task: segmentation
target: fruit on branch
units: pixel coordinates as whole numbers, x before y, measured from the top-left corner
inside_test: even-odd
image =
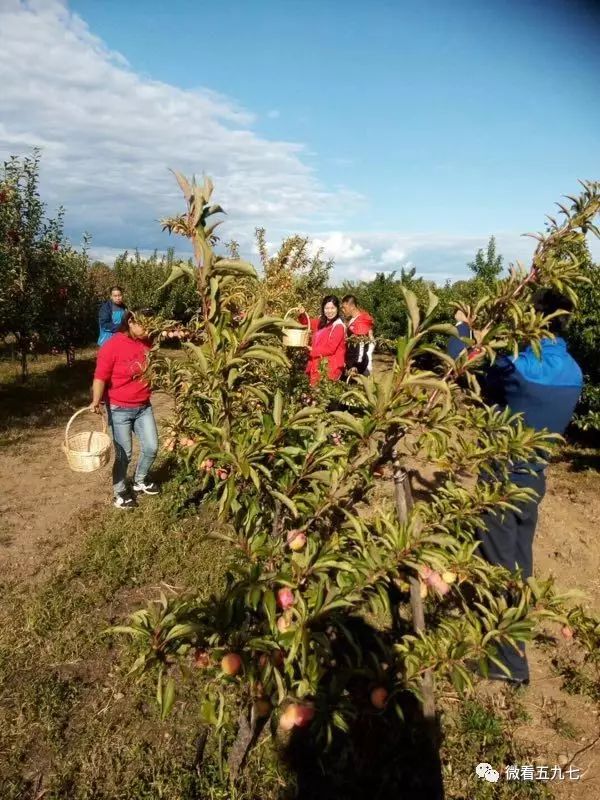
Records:
[[[288,731],[295,727],[305,727],[311,722],[314,717],[315,713],[314,707],[310,705],[291,703],[284,711],[280,719],[279,725],[283,730]]]
[[[277,595],[277,603],[281,608],[285,610],[290,608],[295,604],[295,599],[293,591],[288,587],[283,587],[278,590]]]
[[[292,551],[299,551],[303,549],[306,544],[307,539],[306,535],[303,531],[299,530],[291,530],[287,536],[287,543],[289,547]]]
[[[389,694],[386,688],[381,686],[378,686],[373,689],[370,694],[370,700],[372,705],[376,708],[380,710],[384,709],[387,703],[388,698]]]
[[[197,649],[194,654],[194,665],[196,668],[203,669],[209,667],[211,662],[210,655],[206,650],[201,649]]]
[[[224,673],[231,676],[237,675],[241,671],[243,663],[239,654],[235,653],[228,653],[221,659],[221,668]]]
[[[209,472],[213,469],[214,465],[214,460],[212,459],[206,459],[201,463],[200,468],[200,469],[204,471]]]
[[[279,632],[284,633],[289,630],[292,624],[291,616],[289,612],[285,612],[284,614],[278,617],[276,625]]]
[[[441,576],[443,581],[447,584],[452,584],[456,581],[457,577],[456,573],[449,571],[445,571]]]
[[[229,471],[223,468],[217,468],[216,472],[216,476],[222,481],[226,480],[229,476]]]

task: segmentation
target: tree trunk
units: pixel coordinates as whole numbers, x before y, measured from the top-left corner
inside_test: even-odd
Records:
[[[398,518],[402,524],[407,521],[413,506],[413,498],[408,474],[401,465],[398,459],[394,459],[394,473],[395,495]],[[425,620],[423,603],[420,593],[420,585],[417,578],[411,576],[409,580],[410,586],[410,599],[414,631],[418,633],[425,630]],[[425,720],[429,722],[434,721],[436,717],[433,681],[432,673],[428,670],[424,675],[422,681],[423,705],[423,713]]]
[[[24,383],[27,381],[28,373],[28,368],[27,353],[26,344],[22,343],[21,342],[20,349],[21,378],[21,382]]]

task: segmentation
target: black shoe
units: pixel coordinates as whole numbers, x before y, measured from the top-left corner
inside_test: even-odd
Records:
[[[123,492],[118,494],[114,496],[113,504],[116,508],[120,509],[125,510],[133,509],[137,507],[137,503],[136,499],[127,492]]]
[[[133,491],[136,493],[141,493],[149,495],[158,495],[160,492],[158,485],[154,482],[136,481],[133,485]]]
[[[492,680],[502,681],[511,686],[516,688],[521,687],[528,686],[530,682],[528,678],[520,678],[508,677],[505,673],[500,673],[490,672],[487,677],[487,679]]]

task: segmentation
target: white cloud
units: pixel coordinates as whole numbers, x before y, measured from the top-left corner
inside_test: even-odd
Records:
[[[337,263],[356,260],[363,258],[369,254],[369,249],[365,247],[348,236],[341,232],[334,232],[324,238],[315,237],[312,242],[312,251],[316,252],[322,248],[326,257],[333,258]]]
[[[397,264],[405,260],[406,254],[404,250],[399,248],[396,246],[392,246],[382,252],[381,257],[382,263],[387,264]]]
[[[258,223],[298,228],[317,215],[335,224],[358,197],[348,190],[327,191],[304,160],[302,144],[266,140],[251,130],[256,117],[230,99],[206,89],[190,91],[136,74],[120,54],[112,52],[91,32],[85,22],[59,0],[0,0],[0,27],[3,36],[0,51],[0,157],[25,152],[33,146],[43,147],[42,168],[43,194],[52,203],[65,203],[70,230],[90,230],[98,246],[147,248],[166,245],[156,219],[182,208],[179,191],[166,167],[173,167],[187,174],[209,172],[216,182],[218,199],[228,211],[233,225],[226,230],[248,231]]]

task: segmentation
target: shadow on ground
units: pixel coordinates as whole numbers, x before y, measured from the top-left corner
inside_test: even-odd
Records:
[[[91,396],[91,387],[95,361],[94,357],[86,354],[69,367],[64,363],[58,363],[52,368],[43,372],[33,371],[26,383],[22,383],[17,375],[12,374],[0,382],[0,431],[31,426],[46,427],[62,423],[77,409],[89,404]]]

